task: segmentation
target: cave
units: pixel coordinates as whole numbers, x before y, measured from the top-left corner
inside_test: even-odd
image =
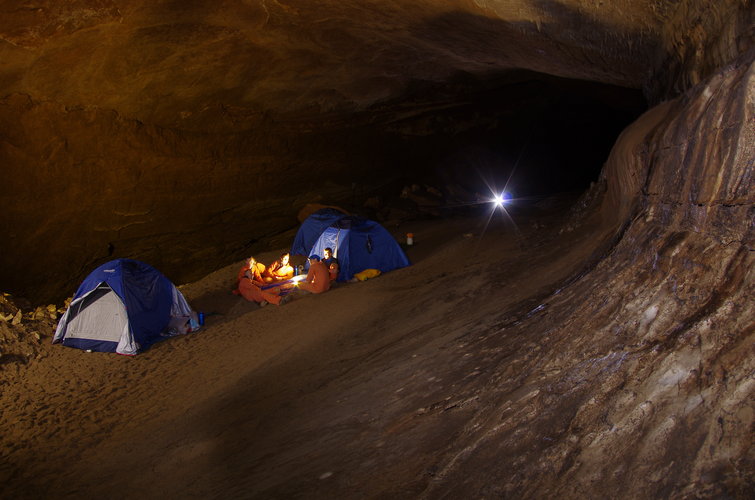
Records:
[[[398,498],[750,498],[753,490],[753,395],[755,156],[753,6],[751,0],[615,0],[382,0],[371,2],[108,0],[42,1],[31,4],[0,3],[0,147],[3,253],[0,269],[0,477],[12,497]],[[334,207],[381,222],[403,246],[413,265],[362,283],[344,283],[325,294],[260,309],[229,293],[239,262],[253,254],[271,259],[288,248],[303,217],[320,207]],[[144,260],[166,274],[209,320],[197,334],[169,339],[134,357],[78,352],[49,342],[72,294],[91,269],[116,257]],[[490,201],[504,191],[512,198],[503,208]]]
[[[398,196],[405,185],[426,184],[446,192],[451,188],[467,192],[467,199],[507,188],[519,200],[518,207],[556,193],[579,192],[595,182],[619,133],[648,107],[640,90],[527,72],[484,79],[454,76],[449,82],[411,84],[402,97],[378,103],[323,128],[311,118],[287,118],[284,124],[270,117],[261,124],[269,135],[260,140],[271,158],[263,160],[262,172],[248,187],[235,182],[251,168],[258,142],[253,131],[200,132],[150,126],[95,107],[87,112],[79,108],[50,110],[60,126],[75,128],[61,137],[49,129],[43,139],[29,132],[35,154],[52,148],[51,155],[63,154],[77,181],[61,187],[54,171],[37,173],[36,185],[44,186],[46,203],[21,175],[8,183],[18,204],[8,206],[14,213],[8,235],[20,244],[10,246],[3,278],[9,290],[38,304],[64,300],[70,293],[70,282],[82,280],[90,269],[115,257],[140,258],[153,262],[180,282],[188,282],[265,246],[265,239],[295,227],[297,211],[308,203],[331,203],[365,216],[378,217],[364,202],[376,196],[384,203]],[[144,148],[156,157],[172,157],[174,177],[161,179],[158,166],[142,166],[157,160],[145,159]],[[16,94],[7,98],[9,109],[48,107],[50,103],[34,103],[29,97]],[[91,201],[61,210],[61,204],[87,196],[85,189],[96,190]],[[17,234],[17,227],[47,227],[27,240]],[[91,139],[112,126],[116,127],[106,141],[92,149]],[[461,201],[442,199],[440,210],[448,216]],[[301,165],[279,167],[270,165],[277,154]],[[240,238],[228,234],[227,226],[239,224],[248,231]],[[214,209],[197,212],[197,201],[208,197]],[[309,172],[321,170],[319,192],[313,188]],[[163,201],[169,198],[180,207],[182,217]],[[166,223],[177,228],[167,234],[159,229]],[[223,190],[231,190],[232,201],[221,199]],[[199,155],[202,168],[189,171]],[[144,197],[133,197],[131,189],[141,189]],[[271,190],[289,198],[270,198]],[[208,191],[205,180],[218,185]],[[206,244],[221,239],[220,245]]]

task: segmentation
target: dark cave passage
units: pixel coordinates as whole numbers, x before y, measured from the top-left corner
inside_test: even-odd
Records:
[[[647,109],[640,90],[529,73],[510,77],[417,86],[403,96],[345,117],[274,119],[264,123],[264,134],[245,131],[234,134],[203,135],[151,127],[98,110],[98,124],[78,110],[61,110],[48,104],[36,104],[67,132],[67,143],[44,165],[85,163],[96,175],[74,168],[70,184],[52,186],[53,175],[42,178],[50,184],[50,197],[19,196],[13,208],[19,221],[30,226],[57,227],[69,218],[53,207],[107,185],[111,196],[98,199],[102,206],[79,217],[81,237],[56,232],[56,245],[49,253],[50,240],[34,239],[11,248],[17,266],[3,270],[8,289],[39,302],[64,300],[89,269],[117,257],[139,258],[154,264],[179,282],[189,282],[252,253],[268,249],[270,239],[297,226],[297,212],[308,203],[334,204],[380,221],[426,215],[399,198],[405,185],[432,185],[446,195],[441,202],[453,207],[505,189],[515,198],[534,201],[556,193],[584,191],[597,178],[619,134]],[[54,275],[35,266],[40,260],[78,262],[76,266],[54,267]],[[399,210],[372,210],[364,204],[378,195],[383,207],[397,205]],[[34,150],[45,150],[47,137],[28,132]],[[99,133],[112,126],[112,138],[91,144],[88,138]],[[117,187],[124,181],[141,185],[138,196]],[[17,268],[39,273],[40,280],[16,273]]]
[[[414,109],[410,116],[384,125],[383,131],[376,131],[374,150],[363,158],[353,158],[355,164],[366,162],[376,155],[383,155],[387,170],[401,172],[399,183],[407,184],[424,182],[441,186],[457,185],[469,192],[487,196],[504,188],[515,198],[536,199],[557,193],[582,191],[597,179],[619,134],[648,108],[641,91],[594,83],[546,77],[538,78],[482,91],[443,95],[443,89],[430,90],[421,104],[403,105]]]

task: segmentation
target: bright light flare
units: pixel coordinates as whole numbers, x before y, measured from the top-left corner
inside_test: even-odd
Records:
[[[494,202],[497,207],[503,207],[503,205],[507,204],[511,199],[511,195],[508,193],[504,191],[504,192],[495,195],[492,201],[493,202]]]

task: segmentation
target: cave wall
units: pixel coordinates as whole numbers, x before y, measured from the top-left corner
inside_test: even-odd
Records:
[[[485,409],[474,413],[448,452],[426,494],[450,499],[476,491],[499,497],[582,498],[585,494],[610,498],[748,498],[752,491],[753,356],[755,276],[754,112],[755,67],[751,42],[746,49],[700,78],[694,61],[679,78],[684,92],[651,108],[621,134],[596,185],[584,197],[584,204],[596,203],[581,222],[596,221],[595,253],[579,275],[540,301],[522,332],[508,324],[474,342],[486,354],[512,337],[526,344],[517,355],[510,352],[493,361],[475,359],[475,370],[495,373],[486,391],[472,390],[462,395]],[[707,35],[717,40],[718,31]]]
[[[663,61],[677,61],[668,65],[661,81],[672,82],[675,89],[685,91],[679,96],[656,105],[625,130],[617,141],[602,174],[607,194],[601,211],[617,228],[632,222],[654,224],[671,233],[692,233],[711,239],[724,246],[739,245],[751,248],[753,235],[753,163],[755,156],[755,124],[753,102],[755,48],[752,35],[752,23],[741,23],[742,19],[753,19],[749,2],[730,3],[728,10],[711,5],[682,2],[669,24],[664,29],[664,46],[669,49]],[[701,59],[710,67],[717,60],[717,69],[701,69]],[[652,81],[656,81],[661,75],[656,74]]]
[[[564,360],[573,359],[572,369],[591,359],[602,382],[600,390],[580,395],[578,387],[566,390],[580,404],[565,434],[576,433],[589,422],[604,421],[603,428],[570,444],[543,451],[552,461],[541,471],[545,479],[559,469],[557,487],[522,484],[531,493],[573,496],[597,483],[609,484],[616,477],[630,478],[620,489],[608,490],[608,494],[638,497],[669,496],[746,497],[751,486],[752,369],[751,345],[755,312],[751,297],[755,295],[753,166],[755,134],[753,96],[755,69],[751,44],[735,58],[726,57],[717,69],[701,79],[697,55],[682,75],[674,75],[685,87],[684,94],[655,106],[622,133],[602,174],[605,191],[601,212],[605,222],[614,227],[599,260],[565,296],[554,300],[552,304],[575,304],[569,297],[594,296],[596,301],[565,310],[554,336],[568,352],[563,356],[551,353],[537,361],[538,366],[564,366]],[[589,322],[599,327],[586,343],[574,341]],[[548,393],[533,405],[547,409]],[[728,40],[741,48],[741,32]],[[558,377],[569,380],[569,369]],[[681,50],[686,54],[699,54],[694,50]],[[716,31],[707,35],[719,41]],[[719,53],[730,54],[731,45]],[[712,42],[700,39],[701,47]]]
[[[674,3],[669,11],[658,41],[659,47],[655,55],[651,76],[644,83],[645,92],[651,102],[669,98],[680,94],[719,71],[721,67],[738,59],[752,48],[752,42],[755,35],[755,17],[750,0],[719,2],[699,2],[691,0],[682,0]]]
[[[67,107],[51,101],[35,101],[29,95],[13,94],[0,101],[0,128],[5,131],[0,146],[0,159],[4,166],[4,180],[0,186],[0,197],[7,201],[0,223],[0,231],[6,235],[0,279],[6,289],[29,295],[35,303],[63,299],[94,265],[116,257],[135,257],[149,262],[180,283],[200,277],[226,261],[238,260],[263,239],[297,226],[297,212],[306,204],[326,201],[346,205],[351,202],[352,183],[370,183],[371,171],[387,152],[357,127],[334,124],[332,129],[319,130],[303,121],[291,126],[268,121],[251,130],[233,134],[199,132],[162,128],[95,106]],[[354,163],[346,157],[367,154],[367,159],[360,162],[362,170],[346,171],[345,166]]]
[[[610,290],[607,297],[571,312],[562,332],[563,338],[578,338],[582,325],[591,320],[601,326],[590,338],[599,345],[581,345],[587,354],[611,353],[601,361],[603,382],[599,393],[586,394],[572,423],[573,429],[603,419],[605,428],[584,439],[572,449],[560,477],[561,492],[568,495],[589,487],[590,480],[609,480],[620,475],[632,477],[631,486],[613,494],[634,496],[687,495],[744,497],[751,486],[749,453],[751,424],[752,364],[751,352],[754,284],[752,165],[753,153],[752,58],[747,56],[689,89],[684,95],[653,110],[627,130],[625,137],[644,136],[633,156],[636,177],[622,186],[638,190],[620,195],[637,203],[625,206],[630,222],[624,225],[618,240],[572,294],[601,296],[601,290]],[[612,157],[605,176],[610,177],[619,157]],[[574,360],[584,359],[577,346],[571,345]],[[631,432],[615,432],[613,425],[627,425]],[[621,450],[635,447],[631,457]],[[656,462],[661,468],[642,465]]]
[[[424,496],[454,498],[470,495],[582,498],[589,491],[608,497],[748,498],[753,489],[752,432],[754,284],[753,245],[754,195],[753,50],[751,32],[751,1],[707,2],[642,2],[648,8],[666,5],[656,56],[647,66],[631,60],[651,76],[633,75],[657,103],[622,132],[588,198],[595,201],[582,222],[596,221],[595,252],[579,274],[544,299],[515,341],[526,356],[500,349],[505,336],[485,331],[467,348],[482,354],[469,361],[477,373],[491,374],[485,387],[476,377],[463,381],[476,410],[444,444],[443,454],[422,477],[429,484]],[[99,259],[113,241],[115,253],[124,249],[187,265],[210,244],[228,253],[243,245],[225,233],[247,227],[251,239],[291,223],[248,219],[253,213],[281,214],[303,200],[302,189],[328,166],[337,172],[363,149],[378,153],[381,143],[370,143],[370,127],[353,131],[371,119],[354,114],[286,121],[279,116],[250,118],[236,107],[239,135],[223,130],[181,130],[97,106],[72,106],[16,92],[2,100],[0,161],[18,176],[4,178],[2,200],[18,199],[19,209],[8,206],[4,233],[13,236],[14,257],[4,261],[3,284],[10,268],[26,262],[25,276],[47,277],[40,269],[68,279],[86,267],[78,258]],[[59,222],[86,215],[85,210],[65,212],[72,199],[94,192],[114,192],[115,207],[93,206],[104,214],[92,215],[85,226],[102,232],[91,238],[82,230],[66,241],[54,241]],[[575,38],[591,47],[589,62],[599,61],[601,52],[576,27],[561,34],[544,20],[545,2],[526,2],[518,7],[539,12],[519,29],[531,34],[540,30],[563,43]],[[284,165],[296,199],[258,193],[247,206],[227,199],[245,195],[262,172],[272,180]],[[346,130],[359,146],[343,154],[332,154]],[[154,186],[145,196],[119,195],[113,186],[125,182],[135,193]],[[508,17],[509,2],[475,2]],[[401,107],[388,108],[382,126],[404,115]],[[78,253],[59,253],[78,238]],[[470,26],[500,26],[466,17]],[[403,112],[424,114],[429,104]],[[140,224],[146,212],[155,214],[148,224]],[[175,254],[162,258],[152,247]],[[608,73],[610,63],[591,73]],[[567,63],[551,66],[559,74]],[[334,187],[333,197],[349,189]],[[654,24],[644,26],[652,39]],[[211,178],[196,174],[211,170]],[[119,155],[124,163],[110,164]]]
[[[750,1],[714,2],[681,1],[667,6],[652,70],[643,87],[653,108],[625,131],[617,142],[602,175],[609,191],[605,213],[615,213],[618,220],[625,220],[639,204],[648,209],[651,217],[660,217],[665,224],[674,223],[716,234],[733,231],[739,241],[749,229],[742,222],[752,181],[753,144],[752,125],[753,88],[751,64],[755,56],[753,52],[755,38],[753,18],[755,12]],[[707,224],[718,217],[731,223]],[[692,209],[705,206],[705,210]]]
[[[423,133],[434,134],[459,116],[441,113],[455,98],[494,91],[518,99],[517,86],[530,86],[534,73],[644,89],[654,101],[672,98],[746,51],[751,43],[752,13],[750,1],[707,2],[630,0],[601,4],[585,1],[558,2],[446,1],[404,2],[399,0],[356,6],[341,2],[273,4],[248,2],[190,3],[103,0],[60,3],[49,0],[28,7],[0,1],[0,153],[3,175],[0,194],[5,210],[0,229],[4,234],[0,280],[3,288],[41,302],[63,299],[92,267],[112,257],[135,257],[149,261],[179,283],[190,280],[253,249],[256,242],[295,226],[297,211],[308,202],[349,203],[356,183],[366,192],[415,167],[420,175],[432,169],[408,153],[418,130],[433,122]],[[614,205],[635,206],[635,186],[624,181],[645,182],[643,169],[652,169],[630,149],[604,172]],[[676,174],[653,167],[653,192],[666,199],[664,184]],[[688,181],[690,193],[701,191],[694,186],[715,167],[709,166]],[[682,212],[665,208],[668,218]]]
[[[0,272],[2,288],[40,302],[63,300],[90,268],[112,257],[134,257],[149,261],[178,282],[190,280],[253,249],[255,242],[296,225],[295,214],[308,201],[347,202],[356,183],[366,192],[417,164],[404,160],[406,130],[422,123],[423,116],[494,79],[499,88],[528,81],[521,70],[638,88],[642,83],[642,68],[655,43],[662,18],[644,1],[623,2],[634,15],[627,17],[613,5],[592,13],[584,1],[576,8],[539,2],[522,2],[519,9],[500,11],[500,2],[386,0],[378,3],[311,2],[190,2],[123,0],[60,2],[45,0],[29,5],[0,1],[0,156],[4,177],[0,192],[6,210],[0,228],[6,235]]]
[[[626,220],[641,210],[646,212],[646,217],[676,231],[692,231],[710,236],[725,244],[748,241],[752,236],[751,231],[753,164],[753,79],[752,56],[751,51],[673,101],[665,102],[653,108],[622,133],[602,174],[608,193],[605,212],[618,220]]]

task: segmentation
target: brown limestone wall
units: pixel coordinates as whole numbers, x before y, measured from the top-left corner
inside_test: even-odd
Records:
[[[666,10],[667,19],[660,34],[660,44],[653,70],[653,75],[645,82],[645,90],[651,102],[671,98],[681,93],[714,75],[724,65],[732,63],[742,55],[753,49],[755,40],[755,8],[751,0],[722,0],[713,2],[690,0],[679,0]]]
[[[585,293],[602,298],[599,304],[579,308],[565,325],[563,334],[576,336],[590,318],[598,318],[594,338],[619,365],[608,368],[606,381],[574,417],[573,429],[603,419],[605,428],[582,439],[565,467],[558,492],[573,496],[592,482],[629,476],[629,489],[615,490],[609,494],[636,496],[690,495],[743,497],[752,484],[749,450],[752,413],[748,408],[754,389],[750,375],[754,368],[750,347],[753,337],[755,270],[753,221],[755,217],[755,180],[753,176],[753,61],[747,57],[707,79],[670,103],[648,113],[645,119],[658,121],[635,153],[635,181],[624,185],[639,187],[633,220],[609,255],[585,279],[585,287],[600,285]],[[621,198],[633,197],[628,191]],[[607,296],[598,290],[609,289]]]
[[[388,1],[376,9],[345,2],[285,5],[277,3],[186,3],[102,0],[65,3],[42,1],[31,7],[0,1],[0,98],[0,161],[4,172],[0,194],[6,213],[0,224],[5,235],[0,284],[15,292],[50,300],[102,259],[124,255],[145,258],[180,282],[210,269],[216,258],[237,258],[250,244],[295,224],[294,213],[305,203],[326,196],[331,203],[348,197],[351,185],[377,169],[402,168],[399,149],[387,152],[384,138],[370,133],[417,114],[430,115],[434,101],[422,111],[400,101],[423,84],[462,91],[492,75],[513,84],[520,69],[634,86],[642,86],[652,50],[663,45],[655,76],[644,85],[656,95],[667,95],[695,83],[751,45],[751,2],[625,1],[600,6],[594,2]],[[655,216],[703,225],[741,216],[729,173],[716,174],[713,162],[685,180],[694,199],[683,212],[668,208],[679,201],[668,195],[682,171],[661,173],[643,140],[663,110],[644,116],[617,147],[605,174],[611,216],[631,214],[637,203],[653,199]],[[695,187],[719,175],[723,192]],[[638,200],[638,183],[645,185],[648,171],[652,175],[646,199]],[[326,171],[330,182],[312,190],[312,180],[322,179]],[[692,145],[690,155],[708,153],[707,146]],[[731,134],[731,126],[709,122],[714,129]],[[698,128],[696,145],[707,141],[705,129]],[[360,109],[375,113],[372,118],[355,114]]]
[[[403,169],[397,143],[387,145],[375,129],[418,112],[413,101],[401,106],[414,89],[436,86],[461,92],[479,85],[491,74],[516,83],[519,69],[638,87],[660,23],[643,0],[633,0],[592,16],[585,1],[575,9],[523,2],[520,10],[500,11],[499,6],[464,0],[353,2],[190,2],[127,0],[40,1],[32,5],[0,0],[0,161],[4,172],[0,195],[5,212],[0,227],[7,236],[1,245],[0,288],[43,302],[61,299],[93,265],[111,257],[128,256],[146,259],[178,282],[197,277],[225,259],[239,258],[253,243],[296,224],[294,215],[303,204],[325,197],[330,204],[349,197],[354,182],[369,184],[376,169]],[[363,110],[376,111],[372,118],[355,114]]]
[[[122,117],[115,112],[94,107],[69,108],[50,102],[35,102],[27,96],[14,95],[0,101],[0,162],[3,166],[0,199],[13,201],[5,204],[0,222],[3,260],[0,277],[3,288],[28,296],[34,303],[61,299],[73,292],[77,283],[97,264],[121,256],[136,256],[153,264],[179,283],[199,277],[224,260],[240,258],[256,241],[296,225],[296,213],[303,205],[323,198],[342,199],[351,188],[321,182],[317,191],[310,189],[318,175],[310,162],[327,166],[329,159],[299,151],[319,139],[285,132],[261,134],[216,135],[167,130]]]
[[[557,498],[750,498],[753,487],[752,435],[755,358],[751,355],[755,332],[755,257],[754,248],[755,184],[753,177],[753,59],[743,57],[673,100],[651,109],[621,135],[604,170],[601,216],[609,242],[579,276],[541,300],[523,320],[503,322],[496,328],[478,332],[464,348],[480,354],[466,369],[491,375],[487,382],[464,383],[455,397],[479,405],[444,452],[424,493],[427,498],[458,498],[472,491],[498,497]],[[605,234],[601,231],[591,236],[598,242]]]
[[[734,243],[752,246],[753,195],[755,146],[755,122],[753,104],[755,88],[753,64],[755,53],[752,43],[752,6],[750,1],[732,1],[715,3],[683,1],[667,12],[669,19],[663,30],[665,54],[663,67],[648,83],[652,85],[662,80],[670,84],[664,90],[654,87],[658,94],[668,95],[681,89],[684,93],[675,99],[656,106],[624,131],[615,146],[602,174],[607,192],[602,212],[607,219],[618,225],[639,214],[674,231],[689,231],[704,234],[726,245]]]
[[[608,187],[604,214],[622,222],[640,210],[647,211],[645,217],[675,230],[702,232],[725,244],[736,242],[752,244],[753,162],[755,155],[755,122],[753,104],[754,74],[751,54],[746,54],[737,61],[675,100],[656,106],[624,131],[615,146],[603,172],[603,178]]]
[[[624,131],[614,147],[597,187],[603,194],[599,215],[604,229],[593,236],[605,248],[578,278],[544,299],[524,324],[503,329],[494,341],[480,341],[480,347],[494,348],[521,337],[544,349],[510,369],[508,360],[528,358],[510,353],[496,365],[476,362],[476,369],[499,373],[488,394],[473,389],[465,397],[477,398],[483,409],[468,421],[428,491],[428,496],[452,498],[474,490],[502,496],[581,498],[586,495],[610,498],[748,498],[753,488],[752,427],[753,369],[752,344],[755,333],[755,224],[755,66],[751,52],[726,63],[675,98],[652,108]],[[502,462],[508,467],[492,471],[490,464]]]
[[[563,367],[564,359],[583,360],[585,352],[605,356],[593,358],[600,366],[601,386],[580,396],[577,388],[571,397],[583,398],[565,435],[601,421],[605,424],[577,440],[564,439],[552,448],[550,466],[560,470],[557,487],[530,486],[529,493],[572,496],[597,488],[601,494],[638,497],[730,496],[743,499],[752,487],[751,429],[752,425],[752,355],[755,284],[755,166],[755,109],[753,105],[755,65],[750,51],[674,99],[651,110],[622,134],[603,173],[608,186],[603,208],[605,220],[630,221],[614,247],[565,297],[553,298],[553,304],[587,303],[568,313],[556,338],[578,339],[591,320],[595,330],[589,344],[570,343],[566,356],[538,362]],[[619,477],[627,481],[619,487],[595,487]],[[568,298],[591,296],[587,301]],[[545,411],[548,394],[542,396]]]
[[[643,191],[648,207],[648,219],[676,231],[688,231],[704,234],[724,245],[743,244],[752,247],[755,194],[753,187],[755,183],[754,161],[755,157],[755,109],[753,105],[755,86],[755,67],[751,52],[702,83],[697,85],[674,103],[668,119],[650,138],[650,148],[647,160],[649,171]]]

